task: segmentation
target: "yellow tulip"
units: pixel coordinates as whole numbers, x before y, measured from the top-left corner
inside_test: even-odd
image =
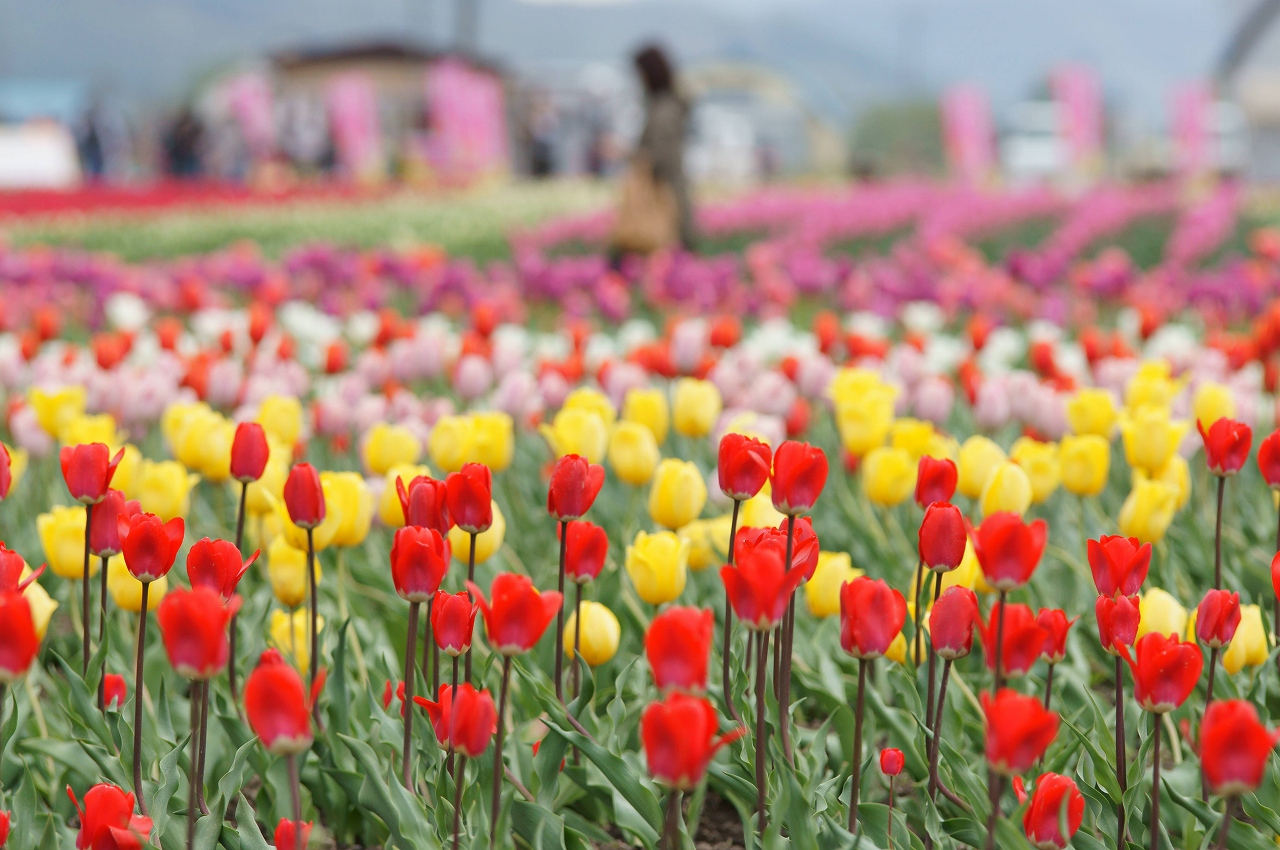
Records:
[[[11,494],[16,491],[29,465],[29,454],[27,450],[1,443],[8,452],[10,457],[10,473],[11,479],[10,490]],[[117,475],[119,470],[117,467]],[[113,486],[115,486],[113,478]]]
[[[1190,425],[1184,420],[1171,420],[1168,409],[1146,406],[1131,412],[1121,419],[1120,425],[1127,459],[1131,467],[1151,472],[1160,469],[1176,451]]]
[[[333,538],[332,545],[347,547],[356,546],[363,542],[369,533],[374,506],[372,496],[360,473],[324,471],[320,475],[326,502],[326,512],[335,511],[340,515],[341,519]]]
[[[214,482],[222,482],[230,479],[230,454],[236,426],[224,417],[210,410],[187,415],[175,435],[174,454],[178,461],[189,468],[199,471],[204,477]]]
[[[1004,461],[993,469],[983,490],[980,500],[980,507],[984,517],[997,512],[1011,512],[1023,515],[1030,506],[1033,499],[1033,491],[1031,481],[1025,470],[1014,461]]]
[[[687,579],[687,570],[690,545],[669,530],[651,534],[642,531],[637,533],[633,543],[626,548],[625,567],[638,594],[643,601],[656,606],[676,599],[683,592]]]
[[[1185,633],[1188,620],[1188,612],[1171,594],[1159,587],[1152,587],[1140,599],[1140,618],[1137,633],[1138,640],[1148,633],[1179,637]]]
[[[1190,495],[1191,481],[1188,461],[1176,452],[1168,460],[1154,475],[1148,475],[1143,469],[1133,469],[1133,481],[1150,479],[1164,482],[1174,489],[1176,496],[1175,512],[1180,510],[1187,504]]]
[[[562,408],[553,418],[551,425],[541,424],[538,429],[557,458],[570,454],[580,455],[597,464],[604,460],[608,439],[608,427],[602,418],[593,411],[581,408]]]
[[[304,608],[291,613],[278,610],[272,612],[270,627],[271,644],[298,669],[304,672],[309,669],[310,658],[308,613]],[[323,630],[324,618],[317,615],[317,634]]]
[[[667,397],[662,390],[654,388],[634,388],[629,390],[624,398],[621,418],[623,421],[639,423],[649,429],[659,446],[665,441],[670,426],[670,412]]]
[[[731,519],[729,515],[725,514],[714,518],[695,520],[677,529],[677,535],[690,544],[690,550],[688,562],[691,570],[698,571],[714,566],[721,566],[727,558]]]
[[[1080,496],[1096,496],[1105,488],[1108,480],[1111,451],[1110,443],[1104,438],[1096,434],[1085,434],[1078,436],[1063,436],[1059,451],[1062,485],[1068,492]]]
[[[828,394],[834,403],[838,404],[855,399],[870,391],[880,388],[888,388],[897,392],[892,387],[884,383],[879,374],[871,370],[858,367],[848,367],[838,370],[828,386]]]
[[[52,599],[46,590],[42,587],[38,581],[33,581],[22,591],[30,606],[34,629],[39,642],[44,640],[50,620],[53,614],[59,606],[58,602]],[[20,581],[25,581],[32,572],[29,566],[24,565]]]
[[[247,512],[260,517],[273,513],[275,503],[283,501],[283,487],[289,473],[288,454],[277,454],[275,446],[271,446],[269,458],[262,475],[258,480],[250,483],[248,487],[246,506]]]
[[[609,438],[608,457],[610,465],[619,479],[633,486],[644,486],[650,482],[660,459],[658,444],[653,434],[645,425],[630,421],[622,421],[615,426]]]
[[[907,652],[908,644],[903,634],[900,630],[891,643],[885,654],[885,658],[901,665],[905,665],[907,656]]]
[[[949,587],[956,586],[965,587],[979,593],[991,593],[995,591],[986,581],[970,539],[966,541],[965,551],[960,564],[956,569],[942,574],[943,578],[941,592],[945,592]]]
[[[122,610],[134,613],[141,613],[142,583],[129,572],[122,557],[117,556],[110,559],[108,566],[107,578],[108,590],[116,606]],[[167,592],[168,584],[166,576],[151,582],[148,588],[147,609],[150,613],[157,608]]]
[[[670,529],[679,528],[697,519],[706,503],[707,489],[701,473],[694,463],[673,458],[668,458],[661,461],[653,477],[648,503],[649,514],[656,523]]]
[[[162,413],[160,421],[160,429],[166,443],[172,450],[176,451],[181,433],[184,429],[189,418],[213,412],[211,407],[206,403],[198,401],[178,401],[168,404]]]
[[[1106,390],[1098,388],[1081,388],[1066,402],[1066,415],[1071,430],[1076,436],[1095,435],[1109,441],[1114,431],[1118,417],[1118,412],[1112,395]]]
[[[87,401],[87,391],[83,385],[74,385],[51,390],[36,387],[31,390],[29,400],[35,412],[38,423],[45,432],[56,438],[60,436],[63,428],[76,418],[84,414]]]
[[[379,422],[371,428],[364,442],[362,450],[362,457],[365,467],[371,474],[381,476],[397,465],[417,463],[422,451],[422,443],[413,431],[404,425]]]
[[[325,499],[325,519],[312,530],[312,545],[317,553],[333,545],[344,520],[342,503],[332,481],[326,482],[322,480],[322,489]],[[294,548],[306,551],[308,544],[307,530],[296,526],[290,518],[285,504],[282,499],[274,504],[274,510],[280,525],[280,533]]]
[[[1176,513],[1177,493],[1172,486],[1162,481],[1148,480],[1134,480],[1134,486],[1122,506],[1118,519],[1120,534],[1137,538],[1143,542],[1157,543],[1162,539]]]
[[[273,437],[285,446],[291,449],[297,444],[302,432],[302,407],[299,399],[292,396],[269,396],[260,403],[257,419],[269,436]]]
[[[1262,621],[1261,608],[1256,604],[1241,605],[1241,619],[1234,636],[1222,656],[1223,666],[1227,673],[1233,675],[1239,672],[1245,666],[1256,667],[1266,663],[1270,650],[1268,637]]]
[[[620,642],[621,630],[619,621],[609,608],[598,602],[583,600],[580,607],[582,619],[578,650],[588,665],[593,668],[603,665],[615,657]],[[577,611],[569,614],[563,636],[563,648],[568,657],[573,658],[575,632],[577,625]]]
[[[890,428],[889,443],[892,447],[906,450],[914,462],[918,463],[921,457],[928,455],[936,446],[934,425],[930,422],[907,417],[895,419]]]
[[[1183,387],[1185,379],[1172,379],[1170,365],[1166,360],[1144,362],[1132,378],[1126,390],[1125,401],[1126,406],[1131,412],[1145,406],[1168,408]]]
[[[502,411],[477,412],[470,417],[471,429],[471,443],[468,461],[486,464],[495,474],[508,469],[512,461],[514,449],[514,423],[510,415]]]
[[[127,435],[117,427],[116,419],[109,412],[93,415],[83,414],[75,417],[64,425],[59,436],[60,441],[65,445],[73,445],[93,443],[102,443],[107,445],[113,454],[123,445]]]
[[[78,580],[83,578],[84,553],[85,511],[83,506],[70,507],[54,505],[49,512],[38,515],[36,522],[37,530],[49,568],[55,575],[67,579]],[[91,576],[97,574],[101,559],[91,557],[89,563]]]
[[[488,560],[501,549],[504,541],[506,528],[505,519],[495,500],[491,500],[492,520],[490,527],[476,536],[475,564],[480,564]],[[465,564],[469,558],[470,534],[455,526],[450,529],[448,536],[452,551],[453,558]]]
[[[872,450],[883,445],[889,436],[893,426],[894,405],[897,393],[896,388],[876,383],[855,394],[846,394],[835,398],[834,410],[837,427],[843,448],[852,456],[862,457]]]
[[[1222,384],[1214,382],[1206,382],[1199,387],[1194,396],[1192,405],[1193,417],[1206,431],[1220,418],[1234,419],[1237,411],[1234,397],[1230,388]]]
[[[690,378],[681,378],[675,383],[673,399],[673,425],[677,433],[690,437],[703,437],[708,435],[714,426],[722,410],[723,402],[721,395],[716,385],[709,381]]]
[[[563,403],[562,409],[578,409],[593,412],[605,423],[606,427],[613,425],[616,420],[616,412],[608,397],[598,390],[588,387],[579,387],[568,394]]]
[[[813,577],[804,585],[806,600],[810,612],[814,617],[823,618],[840,615],[840,592],[843,585],[863,575],[863,571],[853,567],[851,557],[848,553],[820,551]]]
[[[200,476],[189,472],[182,464],[176,461],[162,461],[156,462],[144,459],[139,469],[137,486],[138,498],[143,512],[153,513],[165,521],[181,516],[185,517],[189,510],[191,489],[199,482]]]
[[[1007,460],[1007,455],[995,442],[984,436],[972,435],[960,447],[958,465],[958,489],[964,496],[975,499],[980,497],[992,472],[999,465]]]
[[[444,473],[459,471],[470,453],[471,425],[467,416],[447,415],[439,418],[433,426],[428,438],[427,450],[432,463]]]
[[[917,463],[905,449],[882,446],[868,453],[863,462],[861,479],[864,493],[872,503],[888,507],[897,505],[911,497],[916,483]]]
[[[740,512],[739,527],[748,527],[763,528],[776,527],[787,518],[773,506],[766,481],[765,488],[758,494],[742,503]]]
[[[305,603],[308,597],[308,586],[305,550],[299,550],[290,545],[283,535],[275,537],[267,548],[267,562],[268,576],[274,596],[283,605],[289,608],[295,608]],[[322,576],[320,560],[316,559],[315,565],[317,586]]]
[[[1043,442],[1023,437],[1015,441],[1011,448],[1010,457],[1027,474],[1031,487],[1033,504],[1043,503],[1059,486],[1062,472],[1058,444],[1051,442]]]
[[[405,523],[404,510],[400,501],[396,485],[397,478],[403,483],[406,491],[415,477],[431,477],[431,469],[424,465],[400,465],[393,468],[387,472],[378,505],[378,515],[381,522],[391,528],[403,527]]]

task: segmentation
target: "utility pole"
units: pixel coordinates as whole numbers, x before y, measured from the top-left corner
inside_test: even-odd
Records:
[[[455,49],[464,55],[473,56],[478,52],[479,0],[456,0],[455,11]]]

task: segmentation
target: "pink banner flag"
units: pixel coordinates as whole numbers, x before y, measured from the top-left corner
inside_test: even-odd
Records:
[[[1201,81],[1178,86],[1173,94],[1172,130],[1175,166],[1179,173],[1187,176],[1199,174],[1211,168],[1214,155],[1210,125],[1213,106],[1213,95],[1209,86]]]
[[[962,84],[949,88],[942,98],[942,115],[945,147],[951,172],[968,185],[980,185],[990,177],[994,163],[994,133],[989,105],[984,91],[977,86]]]
[[[382,139],[377,107],[376,93],[372,80],[362,72],[352,71],[336,75],[329,80],[327,91],[327,102],[329,119],[339,163],[346,175],[358,178],[375,178],[381,175],[383,167]]]
[[[1054,71],[1051,78],[1051,88],[1061,116],[1063,137],[1066,143],[1071,164],[1077,168],[1092,169],[1098,163],[1103,147],[1103,102],[1100,82],[1092,70],[1081,65],[1062,65]]]
[[[269,81],[264,74],[251,72],[237,75],[226,82],[224,91],[231,112],[240,128],[247,147],[255,160],[263,160],[271,157],[275,149],[275,134],[272,93]]]
[[[445,179],[468,180],[505,168],[508,161],[504,98],[500,79],[491,73],[474,68],[457,59],[444,59],[427,70],[425,86],[432,131],[430,155],[432,165]]]

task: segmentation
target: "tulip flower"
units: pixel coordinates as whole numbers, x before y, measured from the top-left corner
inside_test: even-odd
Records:
[[[102,783],[92,787],[84,794],[83,805],[68,785],[67,793],[79,816],[80,827],[76,837],[76,847],[88,850],[135,850],[147,844],[153,824],[150,818],[134,814],[135,796],[112,784]]]
[[[318,674],[318,615],[317,584],[314,530],[323,523],[326,517],[326,502],[319,474],[310,464],[300,463],[291,469],[284,485],[283,496],[290,522],[306,531],[307,543],[307,575],[309,603],[309,617],[311,624],[308,646],[310,665],[309,681],[314,685]]]
[[[811,615],[820,619],[838,615],[840,611],[840,591],[843,585],[863,575],[863,571],[854,567],[850,555],[845,552],[819,552],[815,569],[813,575],[804,585],[807,604]]]
[[[1269,729],[1260,722],[1255,706],[1246,700],[1222,700],[1211,703],[1205,713],[1200,729],[1199,751],[1206,780],[1211,792],[1225,796],[1237,796],[1255,791],[1261,785],[1271,753],[1280,739],[1280,732]]]
[[[1066,642],[1069,630],[1078,618],[1068,619],[1065,613],[1058,609],[1042,609],[1037,612],[1036,623],[1045,631],[1045,640],[1040,655],[1040,660],[1045,661],[1048,666],[1045,687],[1045,708],[1050,706],[1054,666],[1062,661],[1066,654]]]
[[[946,502],[934,502],[927,507],[918,534],[919,555],[925,567],[937,573],[949,572],[959,566],[964,556],[967,540],[967,531],[964,518],[957,507]]]
[[[465,591],[452,594],[439,589],[435,595],[431,613],[433,638],[440,649],[455,659],[456,669],[456,658],[470,649],[476,616],[479,610]]]
[[[1248,458],[1252,440],[1252,432],[1248,425],[1228,418],[1219,418],[1206,429],[1203,423],[1198,421],[1197,426],[1203,440],[1206,456],[1206,463],[1211,473],[1221,478],[1237,474]]]
[[[559,533],[562,528],[567,535],[566,558],[566,578],[577,583],[586,583],[595,579],[603,567],[608,551],[608,536],[603,528],[586,520],[575,520],[557,527]]]
[[[1259,446],[1257,461],[1261,473],[1264,480],[1273,491],[1280,490],[1280,428],[1263,439]]]
[[[786,515],[794,515],[811,510],[826,483],[828,468],[827,458],[822,450],[805,443],[787,441],[782,443],[774,454],[771,478],[771,496],[775,508]]]
[[[1231,643],[1241,620],[1241,607],[1238,593],[1212,589],[1207,592],[1197,608],[1195,619],[1195,633],[1200,642],[1216,650]],[[1211,660],[1210,681],[1213,676],[1213,664]],[[1212,693],[1208,699],[1212,700]]]
[[[1261,610],[1258,605],[1241,605],[1240,610],[1241,617],[1239,625],[1222,658],[1224,669],[1231,675],[1238,673],[1244,666],[1259,666],[1266,661],[1270,653],[1270,646],[1265,628],[1262,623]]]
[[[246,681],[244,689],[245,712],[250,727],[269,753],[286,756],[291,787],[294,821],[301,823],[299,778],[297,755],[310,748],[313,738],[311,718],[326,676],[322,672],[307,691],[298,672],[274,649],[267,649]]]
[[[769,631],[777,627],[784,617],[791,594],[804,579],[805,565],[787,567],[784,561],[785,554],[765,538],[749,543],[742,538],[736,546],[735,565],[722,567],[721,575],[728,597],[737,616],[748,629],[759,632]]]
[[[861,481],[864,494],[871,503],[885,507],[892,507],[905,501],[911,494],[916,481],[917,470],[909,453],[903,449],[883,446],[870,451],[863,460]]]
[[[193,545],[188,554],[186,564],[188,579],[193,587],[207,587],[218,593],[225,603],[234,595],[239,581],[261,553],[256,550],[247,560],[242,560],[239,548],[226,540],[215,540],[205,537]]]
[[[383,476],[392,468],[398,465],[416,463],[421,454],[423,446],[417,435],[408,426],[383,422],[377,422],[370,428],[363,442],[362,451],[362,459],[365,467],[372,475]]]
[[[445,480],[446,498],[450,518],[455,525],[472,536],[487,530],[493,521],[492,504],[492,473],[487,466],[477,463],[467,463],[457,472],[450,473]]]
[[[624,422],[632,422],[643,425],[650,431],[659,446],[664,442],[670,426],[670,410],[666,394],[661,389],[636,387],[627,391],[623,401],[620,419]]]
[[[672,601],[680,596],[686,586],[690,543],[672,532],[664,531],[651,534],[640,531],[625,552],[624,566],[640,598],[647,603],[656,606]]]
[[[695,520],[701,513],[707,498],[706,485],[701,473],[694,463],[672,458],[668,458],[661,461],[653,477],[648,502],[649,513],[654,522],[669,529],[679,528]]]
[[[673,392],[672,415],[672,423],[675,431],[683,436],[696,438],[707,436],[711,431],[723,408],[723,402],[719,389],[709,381],[690,378],[680,378],[675,384]]]
[[[38,653],[40,640],[37,635],[30,602],[23,594],[14,589],[0,592],[0,684],[10,685],[26,673]]]
[[[948,458],[938,459],[928,456],[922,456],[919,461],[915,489],[915,500],[918,506],[923,509],[936,502],[949,503],[955,492],[958,480],[958,471],[955,463]]]
[[[488,747],[498,724],[498,716],[489,690],[478,690],[466,683],[454,687],[444,685],[440,687],[435,702],[420,696],[414,697],[414,702],[426,709],[438,741],[449,750],[471,758],[479,758]]]
[[[718,452],[718,468],[719,486],[722,493],[737,502],[752,498],[759,493],[771,473],[772,453],[768,444],[752,437],[730,432],[721,439]]]
[[[1077,436],[1064,436],[1059,447],[1059,461],[1063,488],[1075,495],[1084,497],[1096,496],[1105,489],[1109,476],[1111,451],[1110,442],[1094,433]]]
[[[1023,828],[1029,842],[1039,850],[1064,850],[1081,825],[1086,802],[1073,779],[1052,772],[1043,774],[1035,780],[1030,802],[1023,817]],[[1019,778],[1014,781],[1020,804],[1025,801],[1026,796]]]
[[[661,459],[658,444],[651,430],[641,423],[624,421],[617,424],[610,435],[607,454],[610,465],[619,479],[632,486],[641,487],[650,483]]]
[[[414,476],[406,487],[401,477],[396,478],[395,485],[403,513],[403,524],[407,526],[436,529],[443,536],[454,526],[448,510],[446,483],[428,476]]]
[[[12,468],[12,459],[9,451],[7,447],[0,443],[0,501],[8,497],[13,481]]]
[[[570,615],[562,636],[563,648],[566,653],[580,654],[589,667],[595,668],[606,663],[616,655],[621,637],[621,628],[618,619],[609,608],[599,602],[578,600],[574,613]],[[575,694],[577,689],[577,682],[575,677]]]
[[[1150,564],[1152,548],[1150,543],[1140,543],[1137,538],[1128,538],[1116,535],[1087,540],[1087,553],[1090,568],[1099,596],[1132,596],[1138,592],[1147,575]]]
[[[1127,414],[1120,423],[1126,456],[1131,467],[1143,470],[1150,474],[1161,468],[1176,451],[1189,427],[1187,422],[1180,420],[1171,420],[1167,407],[1142,406]]]
[[[995,671],[999,666],[999,674],[1003,677],[1024,675],[1039,658],[1046,641],[1050,636],[1039,624],[1035,613],[1027,606],[1016,603],[997,602],[993,607],[986,622],[978,625],[988,669]]]
[[[1203,659],[1199,650],[1193,642],[1183,642],[1175,635],[1167,636],[1151,633],[1138,640],[1131,655],[1126,651],[1125,656],[1135,678],[1135,698],[1143,709],[1157,714],[1170,712],[1180,706],[1195,688],[1203,668]]]
[[[987,848],[994,848],[994,836],[1004,776],[1025,772],[1040,759],[1057,734],[1060,721],[1057,713],[1047,709],[1034,697],[1020,695],[1009,689],[1002,689],[992,696],[983,691],[981,698],[986,728],[985,754],[991,773],[989,780],[992,804],[987,825]]]
[[[894,800],[894,780],[901,772],[905,763],[904,753],[898,748],[886,748],[881,750],[879,757],[879,763],[881,771],[889,780],[889,796],[888,809],[889,815],[888,819],[890,835],[890,849],[891,847]]]
[[[696,693],[705,691],[707,684],[707,669],[714,624],[712,612],[708,609],[674,606],[664,610],[653,619],[645,636],[645,651],[656,686],[665,693],[675,689]]]
[[[123,675],[116,674],[105,674],[103,678],[104,702],[103,706],[104,710],[119,710],[127,700],[128,696],[127,682]]]
[[[1007,460],[1007,455],[999,446],[988,438],[980,435],[970,436],[960,447],[958,466],[958,490],[969,499],[979,499],[988,479],[997,466]]]
[[[257,422],[240,422],[236,427],[230,448],[229,475],[242,484],[236,523],[235,547],[239,550],[243,544],[244,521],[248,507],[250,485],[263,478],[271,453],[265,430]],[[232,673],[232,693],[234,702],[236,690]]]
[[[1072,432],[1077,435],[1095,435],[1109,442],[1119,416],[1112,394],[1105,389],[1093,388],[1085,388],[1078,390],[1066,404],[1066,415]]]
[[[1115,597],[1107,596],[1099,596],[1095,607],[1101,645],[1108,653],[1118,657],[1122,656],[1124,647],[1131,646],[1137,638],[1139,629],[1141,599],[1135,595],[1131,596],[1119,595]]]
[[[544,423],[539,426],[540,432],[557,458],[573,455],[581,456],[595,466],[605,459],[608,441],[608,425],[596,409],[565,407],[556,413],[550,425]]]
[[[932,719],[927,714],[926,721],[933,734],[930,744],[930,773],[929,792],[932,799],[937,789],[937,766],[943,714],[946,703],[946,694],[952,662],[971,653],[975,627],[981,622],[977,598],[973,591],[965,587],[950,587],[940,595],[929,612],[929,633],[932,652],[945,659],[935,707],[929,709]]]
[[[1000,512],[987,516],[973,535],[974,550],[987,582],[1003,593],[1025,584],[1037,567],[1047,539],[1047,525],[1042,518],[1026,524],[1016,513]]]
[[[321,473],[322,490],[324,494],[329,523],[336,519],[330,546],[353,547],[363,543],[371,528],[374,507],[373,498],[360,473],[326,471]],[[325,523],[315,530],[315,538],[323,538]]]
[[[1047,500],[1058,487],[1061,482],[1061,467],[1059,447],[1057,443],[1045,442],[1027,437],[1022,437],[1015,441],[1010,451],[1010,459],[1024,471],[1030,484],[1032,504],[1040,504]]]
[[[279,822],[273,835],[273,844],[277,850],[304,850],[308,847],[312,826],[311,822],[302,822],[282,818]]]
[[[1140,607],[1140,619],[1137,634],[1137,640],[1149,633],[1155,633],[1165,635],[1181,635],[1186,632],[1188,613],[1175,597],[1162,588],[1152,587],[1143,595]]]
[[[989,516],[995,513],[1006,512],[1021,516],[1032,505],[1033,493],[1031,482],[1026,472],[1017,462],[1006,460],[996,465],[989,474],[980,496],[979,505],[984,516]]]

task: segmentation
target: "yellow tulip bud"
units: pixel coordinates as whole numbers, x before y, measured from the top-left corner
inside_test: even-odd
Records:
[[[834,410],[837,427],[843,448],[851,455],[861,457],[884,444],[893,427],[894,405],[898,390],[887,385],[877,383],[866,387],[856,393],[850,392],[835,397]]]
[[[1171,420],[1168,409],[1146,406],[1131,412],[1121,419],[1120,425],[1127,459],[1131,467],[1151,472],[1161,469],[1176,451],[1190,425],[1184,420]]]
[[[153,513],[165,521],[181,516],[185,517],[189,510],[191,489],[199,482],[200,476],[189,472],[182,464],[176,461],[152,461],[144,459],[139,469],[137,486],[139,503],[143,512]]]
[[[140,614],[142,601],[142,583],[129,572],[123,558],[118,556],[110,559],[108,566],[107,579],[108,590],[116,606],[122,610]],[[148,588],[147,611],[155,611],[167,592],[168,584],[166,576],[151,582]]]
[[[625,567],[640,598],[651,605],[660,605],[674,600],[683,592],[687,579],[687,570],[690,545],[672,532],[666,531],[650,534],[643,531],[637,533],[633,544],[626,548]]]
[[[78,417],[84,414],[87,400],[87,391],[83,385],[73,385],[52,390],[48,390],[38,387],[32,389],[29,395],[29,400],[42,429],[51,436],[58,438],[64,427]]]
[[[93,443],[102,443],[107,445],[113,454],[122,446],[126,438],[126,434],[118,428],[115,418],[109,413],[92,415],[82,414],[68,421],[61,430],[60,441],[65,445],[73,445]]]
[[[679,528],[676,535],[690,544],[689,563],[690,570],[698,571],[714,566],[719,566],[726,562],[731,522],[731,518],[728,514],[704,520],[695,520]]]
[[[1135,483],[1141,480],[1152,480],[1164,482],[1174,489],[1176,496],[1175,512],[1180,511],[1189,501],[1191,485],[1190,471],[1188,461],[1176,452],[1168,460],[1163,467],[1157,470],[1154,475],[1149,475],[1143,470],[1137,467],[1133,471],[1133,479]]]
[[[38,641],[43,641],[51,618],[59,605],[37,581],[29,584],[22,593],[30,606],[33,624]],[[24,565],[20,581],[25,581],[32,572],[29,566]]]
[[[818,619],[840,615],[840,594],[842,586],[865,574],[853,566],[851,557],[848,553],[820,551],[813,577],[804,586],[807,605],[811,614]]]
[[[369,533],[374,506],[372,496],[362,476],[355,472],[339,472],[326,471],[319,473],[326,502],[326,514],[335,510],[341,517],[333,537],[332,545],[348,547],[358,545],[363,542]]]
[[[10,494],[14,493],[20,484],[29,465],[29,454],[27,450],[1,443],[8,452],[10,457],[10,473],[11,479]],[[113,480],[113,487],[117,486]],[[120,469],[117,468],[117,476]]]
[[[912,496],[916,482],[918,464],[905,449],[883,446],[870,451],[863,460],[862,483],[864,493],[872,503],[888,507],[899,504]]]
[[[654,475],[648,502],[650,516],[658,524],[675,530],[697,519],[706,503],[707,489],[701,473],[694,463],[673,458],[668,458],[661,461]]]
[[[981,496],[980,507],[984,517],[997,512],[1012,512],[1021,515],[1030,507],[1033,495],[1031,482],[1026,472],[1014,461],[1004,461],[996,466],[990,474]]]
[[[958,465],[958,489],[961,494],[972,499],[980,497],[992,472],[999,465],[1007,460],[1007,456],[1001,447],[985,436],[972,435],[960,446]]]
[[[589,411],[595,413],[607,427],[613,425],[616,420],[616,412],[608,397],[598,390],[588,387],[580,387],[567,394],[561,409],[576,409]]]
[[[260,403],[257,420],[268,434],[290,449],[297,445],[302,431],[302,407],[299,399],[292,396],[269,396]]]
[[[1113,397],[1107,390],[1098,388],[1081,388],[1066,402],[1066,415],[1071,430],[1076,436],[1095,435],[1109,441],[1114,431],[1118,417],[1118,412]]]
[[[1067,491],[1078,496],[1096,496],[1105,488],[1108,480],[1111,452],[1110,443],[1104,438],[1095,434],[1086,434],[1079,436],[1066,436],[1062,439],[1059,452],[1062,484]]]
[[[385,481],[378,504],[378,515],[381,522],[391,528],[403,527],[405,523],[404,510],[400,501],[396,484],[397,479],[401,481],[407,491],[414,478],[422,476],[431,477],[430,468],[424,465],[399,465],[386,472]]]
[[[673,425],[677,433],[690,437],[705,437],[711,432],[722,410],[723,403],[721,395],[717,387],[709,381],[690,378],[681,378],[675,383],[673,401]]]
[[[85,508],[79,505],[72,507],[54,505],[48,513],[38,515],[36,522],[37,530],[49,568],[56,576],[77,581],[83,578],[84,556]],[[90,575],[96,575],[100,564],[100,559],[91,557],[89,561]]]
[[[996,591],[986,582],[979,563],[971,540],[966,540],[965,551],[960,564],[956,569],[942,574],[943,578],[941,592],[945,592],[949,587],[956,586],[965,587],[979,593],[991,593]]]
[[[658,445],[665,441],[670,426],[670,412],[667,397],[662,390],[654,388],[632,388],[623,399],[622,421],[639,423],[649,429]]]
[[[1263,624],[1260,606],[1256,604],[1241,605],[1241,619],[1233,638],[1222,656],[1223,666],[1227,673],[1233,675],[1239,672],[1245,666],[1256,667],[1266,663],[1270,650],[1270,644]]]
[[[289,472],[288,454],[277,454],[274,444],[270,449],[270,455],[261,477],[247,486],[246,509],[248,513],[261,517],[273,513],[275,503],[283,501],[283,488]]]
[[[593,668],[603,665],[615,657],[620,642],[621,630],[619,621],[609,608],[598,602],[583,600],[580,606],[582,621],[578,650],[588,665]],[[566,654],[572,659],[574,650],[574,642],[578,611],[569,615],[563,635],[563,647]]]
[[[173,448],[178,462],[199,472],[211,481],[221,482],[230,479],[230,454],[236,426],[225,418],[210,409],[196,409],[183,418],[175,430]]]
[[[208,414],[213,412],[211,407],[206,403],[198,401],[178,401],[168,404],[161,415],[160,429],[167,445],[176,453],[179,448],[181,434],[185,429],[190,418]]]
[[[433,465],[445,473],[458,471],[467,460],[471,450],[470,446],[472,430],[468,416],[448,415],[439,418],[434,424],[428,437],[427,448],[430,459]]]
[[[1184,634],[1188,620],[1188,612],[1171,594],[1159,587],[1152,587],[1140,599],[1140,617],[1137,635],[1137,640],[1149,633],[1155,633],[1167,636],[1180,636]]]
[[[506,528],[505,519],[495,499],[491,500],[492,520],[490,527],[476,536],[475,564],[481,564],[488,560],[501,549],[504,541]],[[464,564],[468,561],[470,548],[470,534],[459,527],[453,525],[448,534],[453,558]]]
[[[305,550],[299,550],[290,545],[284,536],[280,535],[273,539],[267,549],[267,561],[268,575],[274,596],[283,605],[289,608],[296,608],[308,599],[308,585],[306,561],[307,556]],[[316,559],[315,565],[317,586],[322,576],[320,560]]]
[[[1217,420],[1223,418],[1234,419],[1237,411],[1234,397],[1230,388],[1220,383],[1206,382],[1199,387],[1194,395],[1192,407],[1194,418],[1206,432]]]
[[[483,463],[495,473],[503,472],[511,465],[514,449],[514,423],[510,415],[501,411],[486,411],[473,414],[470,418],[471,428],[469,461]]]
[[[1145,406],[1168,408],[1181,390],[1185,382],[1184,378],[1176,380],[1171,378],[1171,366],[1166,360],[1143,362],[1126,388],[1125,405],[1131,412]]]
[[[766,482],[765,488],[756,496],[741,503],[739,527],[747,527],[764,528],[777,527],[787,517],[774,508]]]
[[[1043,503],[1057,488],[1061,480],[1061,463],[1059,457],[1059,447],[1057,443],[1037,441],[1023,436],[1016,441],[1011,448],[1010,457],[1027,474],[1031,487],[1033,504]]]
[[[894,448],[904,449],[917,464],[921,457],[929,455],[931,449],[935,448],[935,430],[932,422],[906,417],[895,420],[891,425],[889,437],[890,445]]]
[[[900,630],[891,643],[885,654],[885,658],[901,665],[905,665],[907,656],[907,642],[902,632]]]
[[[413,431],[404,425],[379,422],[370,429],[363,445],[362,458],[366,469],[373,475],[382,476],[393,467],[399,465],[416,463],[422,453],[422,443]]]
[[[896,393],[896,389],[884,383],[879,374],[871,370],[858,367],[848,367],[838,370],[828,386],[828,394],[832,401],[838,404],[857,398],[867,392],[882,388],[888,388]]]
[[[615,426],[609,439],[608,457],[610,465],[619,479],[633,486],[643,486],[651,481],[660,458],[658,445],[651,431],[644,424],[624,420]]]
[[[308,671],[310,662],[309,631],[310,627],[307,610],[303,609],[288,613],[278,610],[273,611],[270,626],[270,642],[285,658],[289,660],[301,671]],[[317,633],[323,630],[324,618],[317,615]]]
[[[580,455],[597,464],[604,460],[608,439],[608,428],[599,415],[593,411],[581,408],[563,408],[554,415],[551,425],[541,424],[539,430],[546,440],[556,458],[571,454]]]
[[[1119,530],[1122,535],[1138,538],[1142,542],[1157,543],[1162,539],[1170,524],[1176,511],[1177,494],[1173,487],[1163,481],[1149,480],[1135,480],[1133,488],[1123,504],[1118,519]]]

